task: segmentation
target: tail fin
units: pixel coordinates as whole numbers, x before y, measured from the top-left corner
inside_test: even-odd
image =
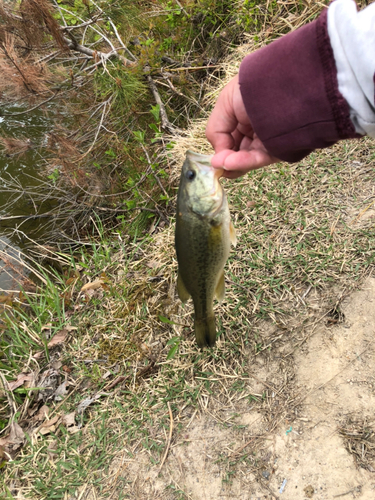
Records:
[[[195,319],[195,333],[198,346],[202,348],[207,346],[212,347],[215,345],[216,339],[216,332],[215,319],[214,315],[209,317]]]

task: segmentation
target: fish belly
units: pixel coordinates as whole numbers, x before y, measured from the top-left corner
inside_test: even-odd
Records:
[[[176,250],[179,267],[178,288],[180,298],[184,302],[191,296],[194,302],[195,318],[195,331],[197,343],[200,347],[213,346],[216,340],[216,333],[215,318],[213,310],[213,301],[215,296],[221,301],[224,295],[224,278],[223,269],[229,254],[230,243],[229,230],[229,217],[223,217],[221,221],[207,219],[193,215],[187,217],[177,216],[176,227]]]

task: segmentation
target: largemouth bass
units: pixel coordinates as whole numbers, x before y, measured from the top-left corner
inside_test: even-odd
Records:
[[[195,320],[195,335],[199,347],[214,346],[216,339],[216,331],[213,301],[215,296],[220,302],[225,295],[224,267],[230,251],[230,243],[236,244],[235,231],[231,222],[227,198],[219,180],[223,173],[222,169],[214,169],[211,165],[209,156],[188,151],[182,169],[177,200],[175,242],[178,264],[178,275],[177,284],[178,294],[182,302],[186,302],[191,296],[194,302]]]

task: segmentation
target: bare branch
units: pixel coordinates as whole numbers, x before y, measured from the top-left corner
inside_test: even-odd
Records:
[[[121,38],[115,25],[111,19],[107,16],[107,18],[116,35],[116,36],[120,43],[122,47],[127,53],[134,61],[137,61],[137,59],[135,55],[125,46]],[[91,1],[102,14],[105,14],[103,10],[96,4],[94,0]]]
[[[89,27],[98,34],[105,39],[105,40],[114,51],[114,47],[112,43],[109,38],[104,35],[100,30],[91,25]],[[78,19],[83,23],[85,22],[83,19],[72,12],[60,6],[60,8],[71,15],[75,16]]]
[[[64,39],[67,43],[69,48],[76,51],[80,52],[91,57],[95,59],[98,57],[102,58],[104,60],[114,57],[119,59],[124,62],[125,66],[131,66],[135,63],[131,61],[120,55],[114,47],[112,51],[107,53],[90,49],[80,44],[74,40],[70,40],[64,36]]]
[[[188,13],[187,12],[178,0],[175,0],[176,3],[184,14],[187,16],[188,16]]]
[[[103,124],[104,118],[106,114],[107,106],[109,106],[112,99],[112,95],[108,100],[103,103],[104,107],[101,117],[100,122],[98,127],[93,141],[89,149],[80,157],[80,161],[92,150],[95,144]]]
[[[159,106],[160,110],[161,124],[164,130],[165,130],[173,134],[177,132],[178,132],[179,129],[171,124],[167,116],[167,114],[165,108],[155,84],[153,80],[150,75],[147,75],[147,79],[149,84],[149,86],[154,96],[156,102]]]

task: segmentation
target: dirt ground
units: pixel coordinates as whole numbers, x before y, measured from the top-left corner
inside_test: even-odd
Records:
[[[291,500],[310,498],[321,500],[340,498],[352,498],[371,500],[375,499],[375,443],[373,429],[375,406],[375,373],[374,350],[375,310],[375,278],[367,278],[361,289],[345,299],[341,305],[340,321],[336,324],[323,322],[294,355],[296,379],[294,389],[303,395],[296,418],[282,421],[271,433],[263,415],[247,405],[243,405],[237,416],[237,423],[247,427],[253,437],[244,442],[234,428],[226,428],[207,414],[193,414],[182,440],[172,445],[161,474],[152,469],[142,491],[162,499],[165,485],[173,483],[176,491],[184,492],[181,497],[196,500],[210,500],[236,498],[258,500],[277,498]],[[229,481],[223,481],[223,465],[217,458],[222,450],[232,459],[256,442],[257,436],[261,438],[257,447],[261,467],[240,467]],[[269,371],[275,368],[274,362],[262,367],[261,362],[256,371],[259,383],[266,380]]]

